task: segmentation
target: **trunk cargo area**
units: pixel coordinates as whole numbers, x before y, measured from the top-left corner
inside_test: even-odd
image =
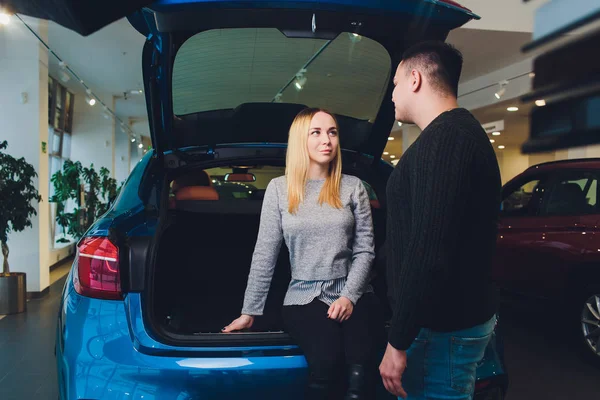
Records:
[[[154,274],[153,301],[154,307],[153,312],[154,322],[170,333],[180,335],[196,335],[204,333],[216,333],[240,315],[254,248],[258,232],[260,207],[252,206],[249,212],[239,212],[241,205],[237,205],[238,213],[232,214],[219,209],[194,211],[170,210],[168,226],[160,239]],[[280,252],[263,316],[257,317],[250,332],[283,332],[281,312],[283,301],[290,279],[289,253],[284,243]]]

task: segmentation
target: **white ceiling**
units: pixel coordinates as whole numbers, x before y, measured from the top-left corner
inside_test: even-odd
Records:
[[[520,49],[526,44],[531,41],[532,34],[530,33],[481,30],[461,28],[450,32],[447,41],[452,44],[463,53],[464,63],[461,78],[461,82],[466,82],[479,77],[508,66],[531,57],[531,54],[524,55]]]

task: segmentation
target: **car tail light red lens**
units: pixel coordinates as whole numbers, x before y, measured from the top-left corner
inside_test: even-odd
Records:
[[[118,249],[107,237],[88,237],[83,239],[77,250],[77,255],[76,262],[77,268],[73,282],[77,293],[89,297],[104,299],[121,299],[122,296],[119,273]]]
[[[460,8],[465,10],[471,12],[471,10],[454,1],[450,0],[439,0],[440,3],[444,3]]]
[[[475,391],[477,391],[485,389],[490,386],[492,382],[489,380],[479,380],[481,381],[477,381],[475,385]]]

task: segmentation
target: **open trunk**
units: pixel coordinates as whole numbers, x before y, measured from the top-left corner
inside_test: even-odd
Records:
[[[161,237],[156,260],[153,296],[153,308],[154,323],[170,334],[186,336],[220,332],[222,328],[240,315],[254,248],[258,232],[261,201],[252,200],[242,201],[237,200],[233,202],[189,202],[188,206],[179,204],[177,210],[170,210],[166,229]],[[277,264],[263,316],[257,318],[251,332],[283,332],[281,309],[290,278],[289,253],[283,244]]]

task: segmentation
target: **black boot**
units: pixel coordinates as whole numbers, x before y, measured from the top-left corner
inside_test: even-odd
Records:
[[[345,400],[372,400],[374,395],[372,392],[369,377],[365,368],[365,366],[358,364],[353,364],[349,366],[348,387],[346,394]]]

